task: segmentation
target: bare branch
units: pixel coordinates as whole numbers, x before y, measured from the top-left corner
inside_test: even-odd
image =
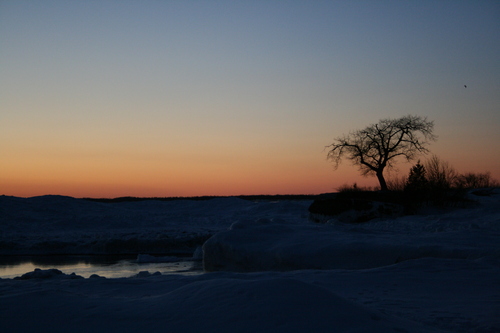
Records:
[[[402,157],[407,161],[415,159],[417,155],[430,152],[427,147],[431,141],[435,141],[437,138],[433,133],[434,122],[418,116],[409,115],[396,119],[382,119],[376,124],[371,125],[362,130],[358,130],[338,138],[330,145],[326,147],[329,148],[327,158],[333,162],[336,169],[343,158],[346,158],[359,167],[360,171],[363,175],[376,174],[380,181],[382,189],[386,188],[383,173],[384,169],[393,167],[394,162],[397,158]]]

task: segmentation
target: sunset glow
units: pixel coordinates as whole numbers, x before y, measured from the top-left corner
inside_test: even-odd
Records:
[[[384,119],[413,114],[433,120],[438,140],[430,146],[432,152],[461,172],[491,172],[492,177],[500,180],[500,65],[500,3],[493,1],[471,2],[439,1],[390,2],[342,1],[313,2],[137,1],[37,1],[1,1],[0,7],[0,194],[28,197],[53,193],[78,197],[107,197],[134,196],[149,197],[256,194],[313,194],[331,192],[343,184],[377,185],[375,177],[364,178],[346,160],[336,172],[327,160],[325,147],[336,137]],[[404,175],[410,165],[401,162],[399,172]]]

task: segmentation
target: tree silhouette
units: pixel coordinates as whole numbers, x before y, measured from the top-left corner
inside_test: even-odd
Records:
[[[419,196],[423,195],[426,190],[428,190],[428,181],[426,175],[426,170],[424,166],[418,161],[416,165],[411,168],[404,188],[405,192],[412,194],[414,196]]]
[[[429,141],[433,141],[437,138],[433,133],[434,122],[418,116],[409,115],[396,119],[382,119],[377,124],[373,124],[362,130],[358,130],[338,138],[330,145],[326,147],[330,149],[328,153],[327,158],[333,161],[336,169],[344,157],[350,160],[355,165],[359,166],[360,171],[364,176],[375,174],[380,184],[381,190],[388,190],[385,178],[383,173],[386,168],[393,168],[396,159],[402,157],[409,161],[413,160],[418,154],[430,152],[427,148]]]

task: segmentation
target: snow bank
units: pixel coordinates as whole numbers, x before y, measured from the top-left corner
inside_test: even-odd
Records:
[[[254,276],[217,275],[191,279],[177,279],[144,272],[135,278],[112,280],[94,278],[68,282],[56,279],[39,281],[11,281],[2,285],[7,292],[1,295],[0,309],[3,317],[0,323],[0,330],[12,332],[36,332],[42,327],[44,331],[59,332],[107,332],[111,331],[138,332],[329,332],[439,332],[431,327],[425,327],[416,322],[390,315],[349,300],[324,287],[311,283],[308,276],[297,277],[266,274]],[[25,291],[21,291],[19,282],[24,282]]]
[[[393,219],[381,219],[354,225],[331,221],[330,225],[294,224],[266,219],[234,223],[230,228],[211,237],[203,246],[203,261],[205,271],[235,271],[242,272],[268,270],[327,269],[341,268],[346,269],[370,268],[393,264],[405,260],[428,257],[440,258],[471,259],[489,256],[500,257],[500,196],[497,191],[493,197],[479,198],[481,205],[468,209],[459,209],[435,215],[401,217]]]
[[[37,332],[42,330],[53,332],[239,332],[482,332],[498,332],[500,328],[499,302],[500,290],[498,279],[500,260],[456,260],[428,258],[407,261],[392,265],[366,270],[305,270],[289,272],[232,273],[218,272],[194,276],[164,275],[157,273],[142,272],[131,278],[110,279],[95,277],[87,279],[73,279],[68,275],[51,272],[38,272],[30,275],[41,277],[21,280],[0,279],[0,332]],[[49,278],[41,278],[45,273]]]
[[[378,312],[354,303],[331,292],[327,289],[294,279],[269,277],[255,280],[245,280],[222,278],[214,280],[196,282],[176,290],[167,296],[174,299],[183,299],[179,307],[174,308],[165,304],[165,310],[186,313],[182,318],[170,327],[173,331],[204,332],[326,332],[385,332],[403,330],[407,332],[421,332],[422,327]],[[408,331],[409,326],[414,326]]]
[[[194,250],[215,233],[227,229],[233,222],[241,220],[254,220],[270,214],[293,221],[299,220],[306,221],[309,202],[256,202],[235,198],[216,198],[198,201],[192,200],[179,200],[169,201],[149,200],[133,202],[103,203],[61,196],[46,196],[27,198],[0,196],[0,255],[71,254],[192,254]]]

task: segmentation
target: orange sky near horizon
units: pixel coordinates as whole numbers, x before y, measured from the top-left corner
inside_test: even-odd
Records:
[[[64,1],[22,2],[9,0],[0,2],[0,194],[24,197],[55,194],[77,197],[151,197],[274,194],[316,194],[336,191],[341,185],[377,186],[375,177],[364,177],[346,160],[337,171],[326,158],[326,147],[337,137],[387,118],[396,118],[411,114],[434,120],[438,140],[429,146],[432,152],[461,172],[490,172],[493,179],[500,179],[500,65],[499,2],[393,2],[339,1],[317,2],[182,2]],[[411,164],[398,163],[399,175],[406,175]]]
[[[190,154],[180,154],[166,158],[136,160],[126,157],[118,158],[114,156],[93,158],[72,158],[37,157],[36,162],[14,160],[9,167],[3,162],[3,169],[13,177],[8,181],[3,181],[1,187],[5,194],[26,197],[47,194],[58,194],[79,197],[112,197],[127,196],[154,197],[255,194],[314,194],[335,191],[335,184],[341,185],[352,180],[360,183],[358,174],[355,169],[346,165],[334,172],[332,165],[326,161],[326,154],[319,149],[315,154],[309,154],[310,160],[299,157],[270,154],[265,156],[257,151],[244,157],[244,152],[221,154],[217,160],[208,156],[187,156]],[[361,183],[369,182],[375,179],[361,179]]]

